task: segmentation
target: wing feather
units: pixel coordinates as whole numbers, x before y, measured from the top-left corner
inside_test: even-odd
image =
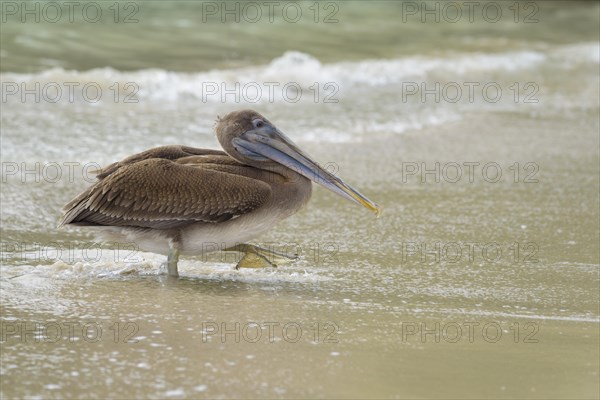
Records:
[[[214,155],[227,156],[225,152],[219,150],[195,148],[181,145],[171,145],[169,146],[159,146],[128,157],[118,162],[113,163],[105,167],[98,171],[97,178],[102,179],[111,174],[121,167],[126,165],[131,164],[147,159],[158,158],[170,160],[175,160],[191,156],[206,155]]]
[[[227,220],[252,211],[269,201],[272,195],[270,185],[257,178],[259,171],[239,163],[222,152],[190,148],[182,146],[165,146],[138,154],[104,168],[98,176],[99,181],[65,206],[65,212],[59,224],[127,226],[160,229],[172,229],[199,222],[213,223]]]

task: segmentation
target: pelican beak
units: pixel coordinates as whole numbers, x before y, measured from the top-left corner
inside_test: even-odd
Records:
[[[264,126],[246,132],[233,140],[233,144],[238,151],[245,156],[258,161],[272,160],[286,167],[294,170],[307,178],[341,196],[367,208],[379,217],[382,211],[381,207],[366,197],[339,178],[322,168],[284,134],[271,124],[265,122]]]

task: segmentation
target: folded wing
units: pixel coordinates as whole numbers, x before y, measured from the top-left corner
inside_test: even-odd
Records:
[[[64,207],[65,212],[59,224],[124,226],[159,229],[173,229],[200,222],[211,223],[221,222],[251,212],[271,199],[271,188],[267,183],[253,178],[255,174],[253,168],[239,163],[219,151],[197,149],[180,146],[166,146],[137,154],[103,169],[98,175],[99,181]]]

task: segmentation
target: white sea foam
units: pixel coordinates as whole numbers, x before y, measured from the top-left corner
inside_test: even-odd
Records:
[[[99,278],[117,279],[132,276],[157,276],[162,273],[161,266],[166,260],[166,256],[150,253],[140,253],[135,256],[141,259],[137,262],[115,262],[113,258],[118,257],[117,253],[112,254],[108,251],[104,251],[101,260],[95,261],[85,261],[67,262],[59,260],[51,264],[45,264],[12,266],[4,271],[3,277],[25,286],[38,286],[47,279],[76,279]],[[295,282],[295,283],[324,281],[333,279],[329,276],[321,275],[313,269],[309,270],[302,269],[302,260],[278,268],[246,269],[235,270],[233,263],[202,262],[192,259],[182,259],[179,263],[179,272],[182,277],[197,279],[244,282],[249,283],[274,283]]]
[[[554,63],[561,61],[571,64],[588,63],[599,64],[599,43],[583,43],[553,48],[547,51],[518,51],[499,53],[463,53],[437,58],[418,56],[393,59],[377,59],[354,62],[341,62],[324,64],[311,55],[291,50],[263,66],[216,70],[194,73],[186,73],[152,69],[124,72],[109,68],[102,68],[85,71],[77,71],[54,68],[35,74],[2,73],[0,77],[3,82],[31,83],[76,82],[82,83],[95,82],[107,91],[116,82],[133,82],[139,86],[138,98],[163,102],[194,98],[207,102],[222,102],[221,89],[234,90],[238,84],[242,99],[256,99],[256,103],[278,101],[283,95],[283,86],[289,83],[300,86],[304,91],[306,100],[311,101],[315,83],[320,84],[320,91],[325,83],[333,83],[344,91],[362,86],[370,87],[395,84],[416,79],[423,80],[433,73],[455,77],[483,71],[505,73],[536,68],[545,63]],[[257,85],[262,89],[262,96],[254,95]],[[273,91],[273,96],[269,96],[269,85],[277,84]],[[217,87],[218,93],[208,94]],[[233,94],[225,99],[233,100]],[[243,92],[245,85],[247,93]]]

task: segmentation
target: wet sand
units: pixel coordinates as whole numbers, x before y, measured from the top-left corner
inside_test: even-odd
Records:
[[[598,226],[599,211],[598,128],[597,113],[583,111],[553,117],[506,113],[483,113],[422,130],[334,145],[302,144],[317,160],[336,162],[339,175],[385,207],[379,219],[319,188],[308,206],[257,242],[282,248],[299,246],[303,259],[277,269],[234,271],[231,258],[183,259],[179,281],[156,275],[163,257],[141,252],[124,261],[123,253],[103,251],[100,262],[30,262],[11,259],[2,274],[2,397],[117,397],[296,398],[300,397],[373,398],[597,398],[599,361]],[[60,231],[54,239],[84,244],[87,236],[83,231]],[[466,175],[455,183],[457,166],[475,162],[472,181]],[[31,242],[44,241],[43,235],[20,233]],[[49,207],[59,208],[61,198],[49,198]],[[414,167],[434,170],[423,177]],[[497,183],[493,172],[499,168],[503,175]],[[440,162],[439,178],[434,163]]]

